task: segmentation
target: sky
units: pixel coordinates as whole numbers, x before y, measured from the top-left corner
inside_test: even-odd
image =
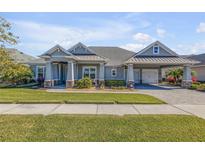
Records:
[[[185,55],[190,54],[196,54],[205,53],[205,13],[0,13],[0,16],[4,18],[12,24],[12,32],[19,37],[19,41],[17,45],[8,47],[16,48],[23,52],[34,56],[38,56],[45,52],[57,44],[58,44],[67,49],[76,43],[81,42],[88,46],[116,46],[130,50],[135,52],[139,51],[154,41],[158,40],[179,54]]]

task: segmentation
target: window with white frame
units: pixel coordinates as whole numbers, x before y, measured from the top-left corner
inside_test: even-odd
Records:
[[[36,66],[36,70],[37,68],[36,73],[36,79],[43,78],[45,78],[45,66]]]
[[[89,77],[91,79],[96,79],[96,67],[92,66],[87,66],[83,67],[83,77]]]
[[[117,75],[117,69],[111,69],[111,75],[112,77],[116,77]]]
[[[160,46],[157,45],[153,46],[153,54],[159,54],[159,47]]]

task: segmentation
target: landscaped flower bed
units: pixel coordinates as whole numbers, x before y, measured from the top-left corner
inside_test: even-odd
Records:
[[[194,82],[190,88],[191,89],[201,91],[205,91],[205,83],[195,82],[195,84]]]

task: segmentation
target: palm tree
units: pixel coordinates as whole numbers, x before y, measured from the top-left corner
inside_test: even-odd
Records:
[[[169,72],[167,74],[168,77],[172,77],[174,80],[174,84],[178,83],[182,77],[183,75],[183,70],[180,68],[175,69],[169,70]]]

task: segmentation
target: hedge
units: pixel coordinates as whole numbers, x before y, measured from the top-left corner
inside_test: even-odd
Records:
[[[126,85],[126,82],[123,80],[105,80],[105,86],[112,87],[120,87],[121,86],[122,87]]]

